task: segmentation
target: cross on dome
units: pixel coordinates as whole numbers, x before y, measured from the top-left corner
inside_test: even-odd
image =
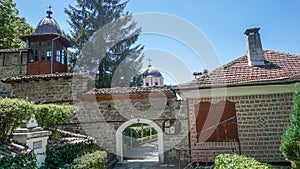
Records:
[[[149,63],[148,67],[151,67],[151,61],[152,61],[149,56],[147,60]]]
[[[47,8],[49,8],[48,12],[47,10],[48,18],[51,18],[52,11],[50,10],[53,8],[50,4]]]

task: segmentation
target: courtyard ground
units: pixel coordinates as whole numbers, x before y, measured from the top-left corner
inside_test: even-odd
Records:
[[[130,149],[125,153],[124,161],[120,162],[115,165],[114,169],[177,169],[176,163],[172,164],[163,164],[159,163],[158,158],[158,145],[157,140],[149,142],[137,145]]]

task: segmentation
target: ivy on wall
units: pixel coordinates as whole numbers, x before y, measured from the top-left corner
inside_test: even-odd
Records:
[[[37,163],[36,156],[32,150],[30,153],[22,155],[15,157],[10,156],[10,157],[2,159],[0,162],[0,169],[19,169],[23,168],[30,169],[37,169]]]
[[[57,169],[62,167],[67,164],[71,164],[75,158],[76,158],[86,153],[90,152],[94,149],[95,143],[94,145],[94,141],[90,140],[89,141],[81,142],[77,144],[66,144],[61,146],[55,147],[50,147],[52,148],[47,147],[46,153],[46,157],[45,162],[42,168],[47,169]]]

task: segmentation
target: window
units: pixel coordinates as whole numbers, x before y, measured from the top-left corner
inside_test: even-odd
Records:
[[[42,52],[41,61],[50,61],[52,56],[51,45],[51,41],[46,41],[48,42],[42,42]]]
[[[158,86],[158,82],[155,82],[155,86]]]
[[[59,42],[56,42],[56,62],[61,62],[61,46]]]
[[[30,57],[29,62],[34,62],[38,61],[38,55],[39,43],[37,42],[31,42],[30,45],[30,50],[31,48],[30,53]]]
[[[227,101],[222,101],[215,104],[212,104],[208,102],[202,102],[198,105],[196,106],[196,110],[198,110],[198,112],[196,112],[196,126],[197,136],[198,142],[216,142],[229,141],[233,141],[238,139],[236,116],[235,104],[231,102]],[[220,121],[216,120],[220,118]],[[211,114],[209,116],[209,113],[213,113]],[[204,126],[205,124],[206,122],[206,126]]]
[[[61,51],[61,59],[62,59],[61,63],[65,65],[67,64],[67,50],[64,46]]]
[[[149,86],[149,84],[150,83],[146,82],[146,86]]]

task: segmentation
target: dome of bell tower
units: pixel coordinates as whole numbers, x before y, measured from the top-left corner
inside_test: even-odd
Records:
[[[55,33],[60,35],[62,34],[61,29],[57,22],[56,22],[54,18],[51,17],[52,11],[48,10],[50,11],[47,11],[48,16],[47,16],[40,21],[37,26],[35,32],[35,34],[44,34]]]

